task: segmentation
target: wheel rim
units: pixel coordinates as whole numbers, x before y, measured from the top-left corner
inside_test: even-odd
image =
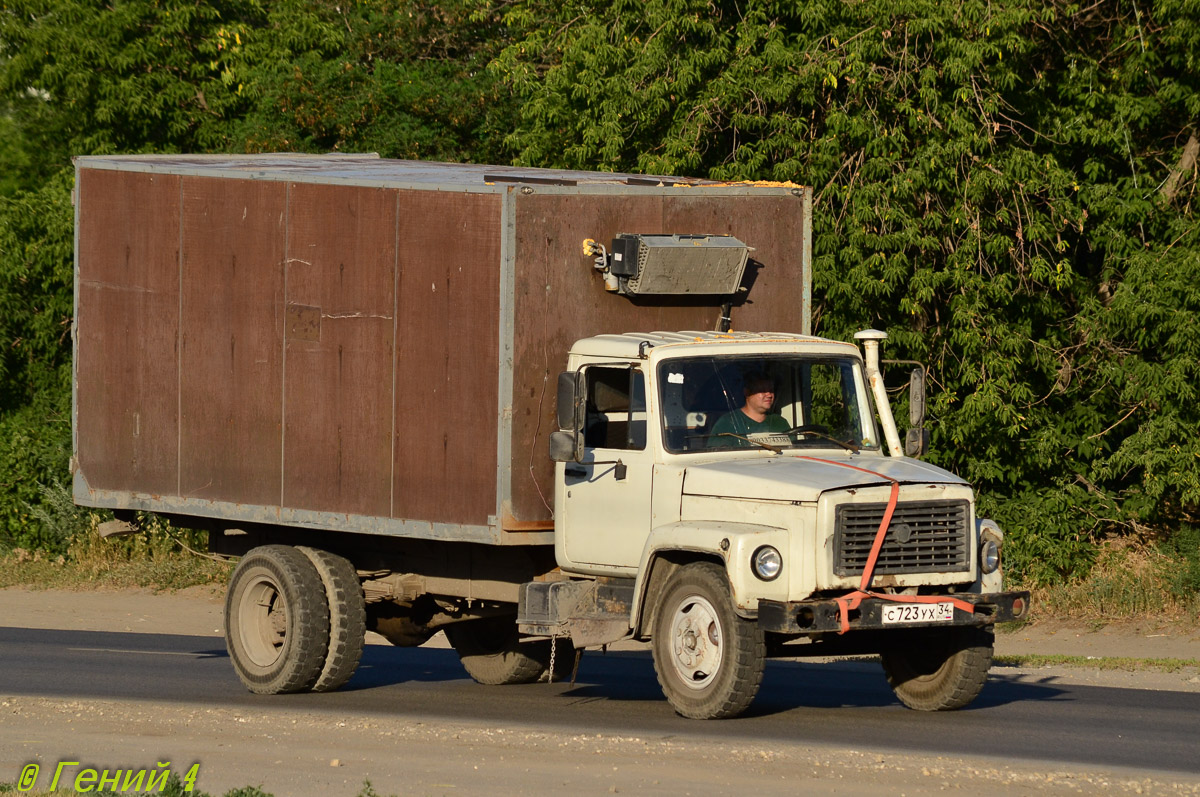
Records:
[[[263,575],[252,581],[244,590],[239,609],[239,636],[243,650],[254,665],[266,668],[277,662],[283,651],[287,636],[287,606],[285,597],[272,580]]]
[[[702,596],[692,595],[681,601],[673,615],[670,628],[671,648],[671,664],[682,682],[690,688],[698,690],[706,688],[718,674],[721,665],[723,641],[721,625],[716,611],[711,603]]]

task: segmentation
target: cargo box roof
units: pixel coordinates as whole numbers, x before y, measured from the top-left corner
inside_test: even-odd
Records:
[[[147,155],[83,156],[76,158],[76,166],[83,168],[135,171],[272,180],[293,180],[307,182],[340,182],[363,185],[426,184],[460,188],[492,186],[517,183],[570,186],[583,184],[658,185],[723,185],[717,182],[692,178],[486,165],[383,159],[376,154],[320,154],[275,153],[258,155]]]

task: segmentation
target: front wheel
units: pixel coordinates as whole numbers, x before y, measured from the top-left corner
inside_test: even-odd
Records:
[[[887,681],[903,705],[915,710],[934,711],[959,709],[973,701],[982,690],[993,656],[994,634],[991,628],[955,627],[915,632],[889,646],[882,654],[881,658]]]
[[[743,712],[754,699],[762,680],[765,654],[764,634],[757,624],[739,617],[734,610],[730,589],[724,570],[714,563],[702,562],[682,567],[669,578],[663,590],[654,625],[652,651],[658,680],[669,703],[680,715],[694,719],[713,719],[733,717]]]
[[[457,653],[465,670],[476,682],[487,685],[502,685],[532,683],[540,680],[549,671],[551,660],[551,640],[522,641],[517,627],[516,618],[512,616],[502,616],[448,625],[445,629],[446,636]],[[570,673],[569,665],[574,661],[574,652],[565,640],[556,640],[554,680],[559,681]]]

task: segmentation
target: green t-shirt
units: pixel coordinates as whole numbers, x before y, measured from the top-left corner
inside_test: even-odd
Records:
[[[768,413],[763,422],[756,422],[740,410],[726,414],[716,422],[711,429],[708,447],[751,447],[752,443],[735,437],[719,436],[730,433],[745,436],[757,433],[787,433],[791,427],[782,416]]]

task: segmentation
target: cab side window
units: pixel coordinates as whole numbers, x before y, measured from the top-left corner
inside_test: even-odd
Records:
[[[636,369],[627,367],[593,367],[586,370],[588,400],[586,410],[585,445],[590,448],[641,450],[645,448],[646,434],[646,409],[644,379],[643,374]]]

